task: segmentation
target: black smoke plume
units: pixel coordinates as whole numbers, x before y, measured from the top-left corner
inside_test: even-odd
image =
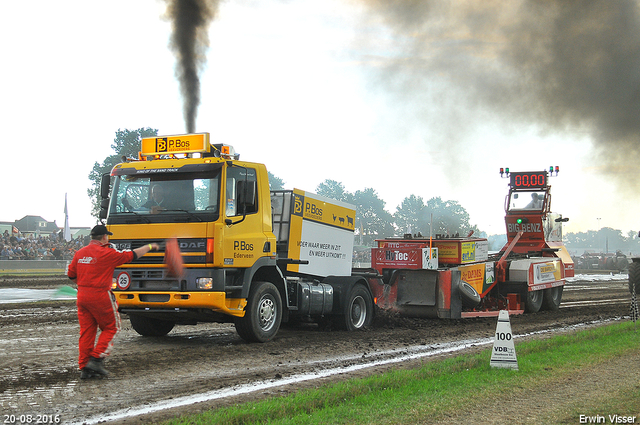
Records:
[[[183,101],[183,113],[187,132],[191,133],[195,132],[195,125],[200,98],[200,75],[206,63],[206,52],[209,46],[208,31],[209,24],[216,14],[218,9],[218,0],[167,0],[167,15],[172,23],[172,32],[170,47],[176,56],[177,61],[175,73],[179,81],[181,94]]]
[[[498,120],[514,139],[521,141],[517,130],[533,126],[546,134],[582,134],[587,141],[583,151],[590,150],[594,171],[619,179],[620,187],[636,192],[639,188],[640,156],[640,12],[638,0],[523,0],[515,1],[473,0],[454,2],[446,0],[362,0],[370,13],[365,24],[373,27],[382,22],[393,36],[394,49],[401,45],[402,52],[394,57],[377,57],[371,59],[375,85],[396,96],[395,106],[402,108],[405,117],[419,121],[430,131],[436,130],[439,137],[429,140],[434,152],[447,157],[442,159],[455,166],[466,146],[474,141],[475,132],[487,118]],[[550,163],[560,162],[549,151]]]

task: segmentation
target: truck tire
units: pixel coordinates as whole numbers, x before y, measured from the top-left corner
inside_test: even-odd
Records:
[[[629,265],[629,289],[630,293],[633,293],[633,288],[635,284],[635,291],[637,295],[640,294],[640,262],[633,261]]]
[[[254,282],[250,291],[244,317],[236,317],[234,320],[236,330],[240,337],[248,342],[267,342],[274,338],[280,327],[282,316],[282,303],[279,291],[276,286],[269,282]]]
[[[556,287],[550,288],[543,290],[543,302],[542,309],[552,311],[557,311],[561,303],[563,291],[563,286],[558,286]]]
[[[129,315],[129,319],[134,330],[139,334],[143,336],[153,336],[155,337],[164,336],[170,332],[174,328],[175,324],[174,322],[156,319],[134,314],[135,315]]]
[[[353,286],[349,294],[343,307],[343,314],[341,317],[341,328],[348,331],[362,330],[370,326],[373,321],[374,311],[374,307],[373,300],[370,293],[363,285],[358,284]]]
[[[531,291],[527,292],[525,303],[525,313],[535,313],[539,311],[542,305],[543,301],[543,290],[538,290],[536,291]]]
[[[479,294],[473,286],[466,282],[460,281],[458,286],[461,296],[463,305],[467,307],[473,308],[477,306],[481,302],[481,298]]]

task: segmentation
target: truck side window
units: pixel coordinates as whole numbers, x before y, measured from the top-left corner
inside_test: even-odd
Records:
[[[244,214],[238,203],[238,182],[246,180],[256,182],[257,185],[256,170],[252,168],[236,167],[230,167],[227,169],[226,192],[226,197],[225,201],[227,217],[240,216]],[[257,212],[257,198],[253,205],[248,207],[245,214],[249,214]]]

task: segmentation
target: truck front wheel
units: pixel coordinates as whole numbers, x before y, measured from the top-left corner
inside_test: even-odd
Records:
[[[282,304],[280,294],[277,288],[271,282],[254,282],[249,295],[244,317],[234,319],[236,330],[240,337],[246,341],[251,342],[266,342],[274,338],[280,327],[282,316]]]
[[[355,285],[350,292],[345,304],[342,327],[346,330],[351,331],[363,329],[370,326],[373,320],[374,310],[373,300],[370,293],[361,285]]]
[[[164,336],[170,332],[175,325],[173,322],[150,318],[140,315],[129,315],[129,317],[132,327],[137,333],[143,336]]]

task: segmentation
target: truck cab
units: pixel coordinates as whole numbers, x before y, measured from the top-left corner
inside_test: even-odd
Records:
[[[145,244],[157,243],[163,246],[166,240],[176,238],[184,267],[182,276],[170,276],[167,271],[164,248],[115,269],[113,289],[121,312],[128,314],[134,329],[140,334],[159,336],[167,333],[177,324],[195,324],[199,322],[234,322],[239,335],[247,341],[267,342],[275,336],[281,323],[297,316],[318,320],[330,316],[347,317],[343,300],[359,279],[350,276],[351,247],[345,240],[353,240],[353,227],[322,221],[322,211],[331,211],[343,217],[356,215],[351,206],[336,205],[334,201],[305,196],[310,207],[309,217],[293,212],[299,201],[304,202],[305,191],[270,192],[267,169],[263,164],[241,161],[231,145],[211,145],[208,133],[144,138],[138,158],[117,164],[103,179],[101,216],[112,233],[111,242],[117,249],[134,249]],[[316,261],[301,256],[301,245],[330,243],[316,238],[340,236],[340,261]],[[372,321],[373,301],[370,308],[350,322],[353,327],[366,326]],[[276,223],[278,239],[274,233],[272,198],[276,201],[279,215]],[[323,231],[309,235],[309,220],[319,223]],[[285,211],[281,205],[284,198],[295,200],[287,202]]]

